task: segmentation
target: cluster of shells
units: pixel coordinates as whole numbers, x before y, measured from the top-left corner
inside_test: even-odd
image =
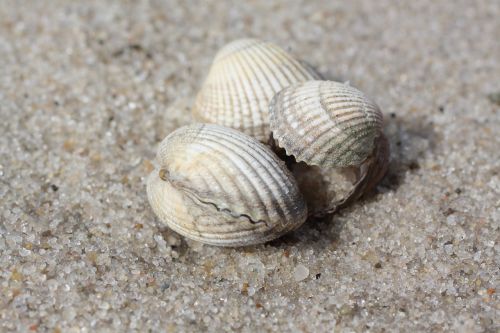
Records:
[[[160,144],[157,155],[157,167],[149,176],[147,184],[148,199],[156,215],[173,230],[189,238],[208,244],[223,246],[241,246],[262,243],[279,237],[303,224],[309,216],[320,217],[334,212],[339,208],[355,200],[375,186],[384,175],[388,166],[389,147],[382,130],[382,114],[377,105],[358,90],[347,84],[324,80],[307,64],[298,60],[275,44],[255,39],[241,39],[224,46],[217,54],[193,107],[193,114],[198,123],[180,128],[168,135]]]

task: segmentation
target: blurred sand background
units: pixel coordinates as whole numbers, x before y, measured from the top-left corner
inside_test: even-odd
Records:
[[[0,1],[0,309],[0,332],[202,331],[381,332],[413,331],[497,332],[500,328],[499,279],[500,173],[500,66],[500,1],[257,1],[241,2],[221,1],[5,1]],[[340,212],[330,220],[310,221],[292,234],[269,244],[241,249],[228,249],[205,246],[183,239],[158,222],[146,201],[145,178],[151,170],[158,142],[172,130],[191,121],[189,109],[218,48],[239,37],[256,37],[273,41],[317,67],[328,78],[347,81],[373,98],[385,113],[386,131],[393,150],[389,174],[370,197]]]

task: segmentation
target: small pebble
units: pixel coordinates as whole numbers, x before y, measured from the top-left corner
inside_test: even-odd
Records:
[[[309,269],[303,265],[301,264],[300,264],[296,266],[294,270],[293,275],[295,281],[298,282],[305,280],[309,275]]]

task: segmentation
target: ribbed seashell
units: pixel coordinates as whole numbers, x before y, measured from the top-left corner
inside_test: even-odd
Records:
[[[283,49],[272,43],[254,39],[241,39],[232,42],[223,47],[216,55],[207,77],[196,99],[193,109],[194,118],[202,122],[213,123],[236,129],[263,142],[267,142],[270,136],[268,110],[270,101],[277,92],[290,85],[296,83],[319,78],[317,72],[310,66],[296,59]]]
[[[297,163],[288,163],[308,203],[310,215],[321,216],[332,213],[339,208],[352,202],[371,189],[385,174],[389,159],[389,145],[382,131],[382,114],[377,106],[360,91],[348,85],[331,81],[310,81],[293,85],[279,92],[273,99],[270,105],[270,122],[275,148],[283,148],[288,156],[293,156]]]
[[[158,166],[148,178],[147,189],[149,202],[159,219],[175,231],[189,238],[208,244],[224,246],[240,246],[261,243],[274,239],[299,226],[306,220],[307,214],[306,204],[295,180],[284,164],[268,147],[254,139],[236,130],[213,124],[193,124],[174,131],[161,142],[157,155]]]
[[[375,140],[380,135],[382,128],[382,114],[377,106],[360,91],[348,85],[332,81],[309,81],[303,83],[295,84],[284,89],[275,96],[270,104],[270,126],[273,137],[279,147],[284,148],[288,155],[294,156],[297,161],[302,161],[309,165],[332,168],[337,167],[345,167],[361,164],[372,152]]]
[[[373,152],[361,165],[344,168],[321,168],[317,166],[309,166],[303,162],[297,163],[291,163],[290,168],[307,202],[309,214],[316,217],[321,217],[333,213],[338,209],[347,206],[375,187],[385,174],[387,170],[389,162],[389,147],[387,139],[382,133],[376,140]]]

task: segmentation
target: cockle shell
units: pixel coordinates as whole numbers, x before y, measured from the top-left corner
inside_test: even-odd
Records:
[[[306,220],[307,214],[306,204],[295,180],[282,161],[267,147],[255,139],[235,130],[214,124],[195,124],[177,129],[164,139],[159,146],[157,157],[158,166],[148,178],[147,189],[149,202],[159,219],[175,231],[189,238],[208,244],[224,246],[240,246],[261,243],[274,239],[299,226]]]
[[[348,85],[331,81],[311,81],[293,85],[282,90],[275,96],[270,104],[270,125],[276,148],[284,148],[288,156],[293,156],[296,163],[288,163],[307,201],[310,215],[319,216],[329,214],[355,200],[375,186],[384,175],[387,169],[389,158],[389,148],[388,143],[382,131],[383,119],[379,107],[358,90]]]
[[[223,47],[216,55],[207,77],[196,99],[193,109],[194,118],[202,122],[213,123],[236,129],[265,143],[270,137],[268,109],[270,101],[277,92],[290,85],[296,83],[319,78],[317,72],[310,66],[296,59],[284,50],[272,43],[254,39],[241,39],[232,42]]]
[[[290,86],[279,92],[273,99],[270,105],[270,125],[273,137],[279,147],[284,148],[288,155],[294,156],[297,161],[302,161],[310,165],[316,165],[322,167],[346,167],[360,164],[372,153],[375,140],[381,133],[383,121],[382,114],[377,106],[360,91],[348,85],[332,81],[310,81]]]

